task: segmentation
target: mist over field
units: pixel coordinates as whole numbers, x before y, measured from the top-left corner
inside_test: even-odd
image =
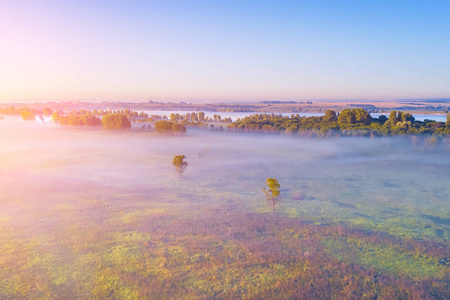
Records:
[[[450,113],[449,56],[449,1],[169,1],[0,1],[0,300],[86,299],[101,300],[193,299],[198,300],[221,299],[450,300]]]
[[[429,241],[444,249],[444,254],[435,254],[436,261],[407,258],[416,250],[400,246],[389,252],[392,256],[405,255],[406,263],[389,265],[373,261],[351,261],[338,251],[350,246],[339,240],[324,240],[325,253],[339,261],[357,263],[393,276],[405,276],[417,281],[435,278],[442,287],[448,285],[449,267],[441,262],[449,248],[450,210],[448,203],[450,196],[450,158],[447,144],[429,145],[425,140],[408,137],[313,139],[278,135],[244,134],[191,129],[185,136],[160,135],[151,132],[69,128],[46,123],[24,122],[11,116],[0,122],[1,145],[0,150],[0,232],[3,243],[0,255],[0,298],[34,298],[39,296],[72,295],[79,297],[145,298],[151,295],[166,295],[163,288],[146,293],[123,273],[179,278],[181,290],[197,297],[210,297],[216,293],[191,283],[191,275],[162,275],[148,270],[164,269],[142,262],[144,267],[129,268],[136,260],[153,255],[171,248],[163,244],[182,231],[205,227],[189,223],[209,218],[229,227],[228,221],[245,214],[271,217],[271,208],[262,191],[267,177],[276,177],[281,185],[281,202],[275,210],[279,220],[290,218],[287,222],[302,222],[300,226],[342,226],[370,232],[387,234],[395,239],[413,239]],[[172,165],[173,156],[184,154],[189,165],[180,176]],[[124,286],[112,286],[104,280],[108,278],[123,278]],[[175,222],[187,222],[183,229],[170,230]],[[222,297],[237,297],[243,293],[236,290],[234,294],[216,294]]]

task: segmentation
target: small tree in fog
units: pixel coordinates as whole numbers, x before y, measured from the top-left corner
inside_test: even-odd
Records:
[[[275,205],[281,201],[282,200],[277,197],[280,195],[280,185],[277,179],[275,178],[267,178],[266,183],[268,189],[267,191],[264,187],[263,189],[263,193],[264,192],[266,196],[266,200],[272,204],[272,208],[274,214],[275,212]]]
[[[184,162],[185,156],[186,155],[176,155],[173,159],[173,165],[176,169],[179,174],[181,175],[184,171],[188,164],[185,160]]]

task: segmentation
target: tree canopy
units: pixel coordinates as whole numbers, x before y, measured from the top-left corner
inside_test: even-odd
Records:
[[[102,121],[97,117],[89,114],[81,115],[76,115],[72,114],[67,116],[62,115],[61,116],[59,112],[55,112],[52,114],[52,118],[53,122],[58,123],[62,125],[85,126],[98,126],[102,125]]]
[[[244,131],[279,132],[283,132],[287,134],[295,134],[311,136],[338,136],[342,135],[363,136],[382,136],[412,134],[438,135],[439,136],[450,135],[450,118],[445,122],[439,122],[430,120],[418,121],[409,113],[405,113],[398,111],[392,111],[389,116],[381,115],[377,118],[373,117],[365,110],[361,108],[356,108],[352,109],[345,109],[338,115],[332,110],[327,110],[323,116],[302,117],[298,114],[288,117],[281,114],[254,114],[243,118],[239,118],[228,126],[229,130]]]
[[[31,111],[27,110],[22,110],[20,113],[21,116],[23,120],[30,121],[35,120],[36,115]]]
[[[172,121],[162,120],[160,120],[155,122],[155,130],[160,133],[180,133],[184,134],[186,131],[186,127],[182,125]]]
[[[124,114],[108,114],[103,116],[101,121],[104,128],[107,129],[111,129],[115,130],[126,129],[131,128],[131,123],[127,116]]]

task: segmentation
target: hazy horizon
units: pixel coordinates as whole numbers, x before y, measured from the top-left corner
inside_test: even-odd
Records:
[[[155,99],[139,100],[131,99],[127,100],[103,99],[38,99],[0,100],[0,104],[3,103],[55,103],[71,102],[102,103],[102,102],[115,103],[121,102],[128,103],[147,103],[151,101],[163,103],[176,103],[209,104],[219,104],[223,103],[230,104],[256,104],[264,101],[299,102],[313,101],[311,102],[336,103],[349,102],[370,103],[374,102],[378,103],[389,102],[407,102],[411,101],[418,102],[437,101],[450,102],[450,97],[443,97],[441,98],[427,98],[405,99],[380,100],[370,99],[297,99],[291,100],[279,99],[257,100],[237,100],[233,101],[207,100],[193,100],[177,99],[173,100],[163,99]]]

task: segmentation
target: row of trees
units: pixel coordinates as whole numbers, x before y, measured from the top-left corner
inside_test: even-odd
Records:
[[[280,114],[256,114],[239,119],[228,126],[230,130],[245,131],[282,132],[289,134],[308,134],[313,133],[318,136],[341,135],[382,136],[391,135],[414,134],[425,134],[450,135],[450,116],[447,116],[447,122],[439,122],[428,120],[423,122],[417,121],[411,114],[398,111],[392,111],[389,116],[382,115],[377,118],[372,117],[367,111],[361,108],[345,109],[339,114],[332,110],[327,110],[324,116],[316,117],[302,117],[298,114],[289,116],[284,116]]]
[[[112,129],[114,130],[131,128],[131,123],[130,118],[137,117],[148,118],[148,114],[143,112],[139,113],[128,109],[124,110],[111,111],[109,110],[93,110],[95,111],[80,110],[72,111],[66,114],[60,111],[53,112],[51,108],[46,108],[42,111],[38,111],[25,108],[18,110],[13,107],[0,111],[0,113],[14,115],[21,115],[24,120],[35,120],[37,116],[45,115],[47,116],[51,115],[53,122],[61,125],[84,126],[102,126],[106,129]],[[160,133],[186,133],[186,127],[176,121],[160,120],[155,122],[155,130]],[[197,114],[193,113],[192,117],[198,118]],[[199,116],[203,116],[201,112]]]
[[[91,114],[87,113],[83,115],[70,114],[66,116],[67,115],[60,115],[59,112],[54,112],[52,116],[53,121],[62,125],[83,126],[103,126],[103,128],[116,130],[121,129],[126,129],[131,128],[131,123],[129,119],[125,115],[121,114],[110,114],[104,115],[101,119]]]
[[[35,120],[37,115],[44,116],[48,116],[52,115],[53,111],[51,108],[44,108],[42,111],[26,107],[18,109],[14,107],[8,107],[10,108],[0,109],[0,114],[11,115],[20,115],[25,121]]]
[[[183,124],[184,125],[202,125],[198,123],[207,122],[217,122],[230,123],[232,122],[231,117],[227,118],[223,118],[219,115],[215,113],[212,117],[206,116],[204,112],[191,112],[193,113],[180,114],[176,113],[172,113],[170,116],[170,121],[175,122],[179,122]]]
[[[159,120],[154,123],[154,125],[156,132],[161,133],[165,133],[174,134],[179,133],[183,134],[187,131],[185,126],[175,122],[164,120]]]
[[[104,110],[96,110],[98,109],[92,110],[87,110],[82,109],[78,110],[74,110],[69,112],[68,115],[80,115],[91,114],[95,116],[99,117],[110,114],[121,114],[125,115],[129,118],[134,117],[142,117],[147,118],[148,114],[144,113],[143,111],[139,112],[128,109],[124,109],[120,110],[121,109],[115,110],[108,109]]]
[[[281,132],[288,134],[296,134],[314,136],[350,135],[369,136],[378,136],[412,134],[445,135],[450,135],[450,114],[445,122],[439,122],[428,120],[421,122],[416,120],[411,114],[393,110],[388,116],[382,115],[377,118],[372,117],[367,111],[361,108],[353,109],[345,109],[339,114],[332,110],[327,110],[323,116],[317,117],[302,117],[298,114],[289,116],[284,116],[280,114],[255,114],[239,119],[227,126],[230,130],[243,131]],[[28,108],[16,109],[12,107],[0,111],[5,114],[21,115],[24,120],[35,120],[36,116],[49,115],[53,113],[52,117],[55,122],[66,125],[87,126],[97,126],[103,124],[100,117],[111,116],[105,119],[105,128],[117,129],[130,128],[132,120],[136,121],[155,122],[155,131],[162,133],[186,133],[186,125],[207,126],[207,122],[231,122],[231,118],[223,118],[217,114],[212,117],[206,117],[204,112],[180,114],[170,114],[170,120],[157,118],[148,119],[148,114],[127,109],[114,111],[102,110],[87,111],[83,110],[71,111],[67,115],[58,111],[54,113],[52,109],[46,108],[42,111],[33,110]]]
[[[98,126],[102,125],[102,120],[97,117],[89,114],[81,115],[67,115],[69,116],[62,115],[61,116],[59,112],[56,112],[52,114],[52,118],[53,122],[58,123],[62,125],[85,126]]]
[[[119,129],[130,128],[132,124],[127,124],[132,120],[142,122],[155,122],[154,127],[155,131],[159,133],[171,134],[178,133],[182,134],[186,132],[186,125],[190,125],[201,126],[206,125],[206,122],[231,122],[231,118],[222,119],[220,115],[214,115],[212,118],[206,117],[204,112],[194,113],[187,113],[183,115],[177,114],[171,114],[169,120],[165,117],[153,116],[149,119],[147,114],[142,112],[140,113],[126,109],[128,110],[107,111],[101,110],[87,111],[83,110],[71,111],[67,116],[63,115],[58,112],[54,113],[54,120],[61,124],[68,125],[86,125],[91,126],[102,125],[106,128],[111,129]]]

